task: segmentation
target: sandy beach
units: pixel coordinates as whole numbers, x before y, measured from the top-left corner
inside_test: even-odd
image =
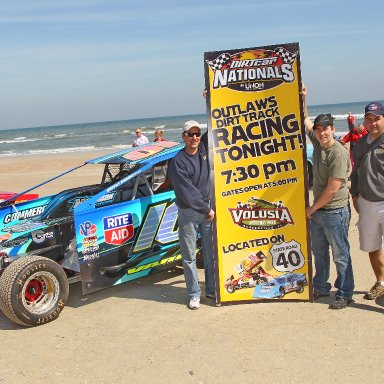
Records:
[[[199,384],[263,382],[284,383],[382,383],[384,372],[382,357],[384,353],[383,332],[384,297],[374,301],[363,300],[363,295],[375,282],[367,255],[359,250],[356,212],[353,212],[350,229],[350,239],[355,279],[355,303],[343,310],[329,310],[328,305],[332,298],[327,298],[315,303],[266,303],[215,307],[212,301],[204,300],[199,311],[187,310],[184,279],[180,268],[95,293],[84,297],[79,282],[70,286],[70,296],[67,306],[56,321],[36,328],[24,328],[12,323],[0,313],[0,383],[93,383],[189,383]],[[0,190],[19,192],[104,153],[97,152],[80,152],[72,154],[59,154],[46,157],[33,156],[3,157]],[[51,194],[54,188],[62,189],[80,184],[86,177],[88,185],[92,180],[99,181],[100,173],[91,168],[88,172],[76,171],[55,186],[48,184],[39,189],[39,194]],[[335,269],[331,264],[333,282]],[[200,269],[201,280],[205,273]]]

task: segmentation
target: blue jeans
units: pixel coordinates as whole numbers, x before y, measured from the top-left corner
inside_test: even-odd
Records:
[[[202,246],[202,250],[204,258],[205,276],[205,290],[206,294],[215,294],[215,288],[213,254],[212,225],[208,220],[206,214],[202,214],[191,209],[180,209],[179,207],[178,212],[179,234],[180,248],[188,296],[191,298],[200,297],[201,291],[198,280],[196,261],[196,252],[198,235],[201,234]]]
[[[336,266],[337,274],[337,278],[334,285],[337,288],[336,297],[352,297],[354,286],[354,281],[348,236],[348,232],[350,219],[350,214],[349,205],[343,208],[332,210],[321,210],[317,211],[313,214],[310,222],[312,249],[314,256],[316,272],[313,281],[314,290],[324,294],[329,294],[332,285],[328,282],[330,271],[330,257],[329,248],[331,247],[333,256],[333,260]]]

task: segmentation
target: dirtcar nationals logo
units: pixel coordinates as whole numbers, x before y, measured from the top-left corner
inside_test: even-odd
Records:
[[[237,208],[229,208],[233,222],[243,228],[255,230],[267,230],[280,228],[290,224],[294,224],[294,222],[288,208],[284,206],[282,202],[274,203],[268,202],[264,200],[253,197],[248,200],[248,203],[238,203]]]
[[[241,91],[262,91],[273,88],[285,82],[290,83],[295,80],[293,65],[299,52],[291,52],[283,47],[279,47],[273,50],[258,49],[239,52],[232,55],[228,53],[222,53],[213,60],[207,60],[207,63],[214,73],[212,87],[214,89],[227,87],[234,90]]]

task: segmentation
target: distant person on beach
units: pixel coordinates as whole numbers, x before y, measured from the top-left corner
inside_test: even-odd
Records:
[[[154,142],[166,141],[165,140],[164,136],[163,138],[164,132],[162,130],[158,129],[156,129],[155,133],[155,137]]]
[[[368,132],[366,128],[365,128],[363,124],[360,124],[356,127],[355,127],[351,130],[340,140],[341,144],[345,145],[345,144],[349,143],[350,159],[351,159],[352,167],[354,164],[352,152],[355,145],[358,140],[362,137],[368,134]]]
[[[351,187],[350,192],[352,196],[354,206],[359,215],[359,220],[358,225],[359,231],[360,249],[365,252],[368,252],[372,268],[376,278],[376,282],[370,290],[364,297],[365,299],[372,300],[384,295],[384,253],[383,249],[384,229],[384,106],[378,102],[369,103],[365,108],[365,117],[364,124],[368,131],[368,135],[358,141],[355,146],[353,153],[355,164],[351,177]]]
[[[199,285],[196,261],[196,243],[200,233],[202,242],[202,250],[204,259],[205,277],[205,293],[207,298],[215,298],[212,228],[212,224],[215,214],[210,205],[210,170],[208,162],[207,151],[208,145],[206,132],[201,138],[201,128],[198,122],[192,120],[186,122],[182,137],[186,146],[172,159],[168,171],[168,175],[175,192],[178,211],[178,219],[180,248],[188,297],[190,301],[188,305],[189,309],[198,309],[200,305],[201,290]]]
[[[145,144],[149,143],[148,138],[144,135],[143,135],[141,130],[140,128],[136,128],[135,130],[135,134],[136,136],[133,142],[132,146],[135,147]]]
[[[355,121],[355,117],[350,113],[352,112],[348,112],[347,120],[349,131],[351,131],[354,127]]]
[[[307,91],[304,85],[302,89],[306,133],[313,144],[314,151],[313,156],[313,192],[314,200],[313,205],[307,208],[306,213],[310,223],[311,239],[316,271],[313,281],[314,291],[314,299],[316,300],[330,295],[331,285],[328,281],[330,272],[330,254],[329,250],[331,247],[334,262],[336,267],[337,277],[334,284],[337,289],[335,300],[329,305],[329,309],[343,309],[353,302],[352,298],[354,286],[354,281],[348,236],[350,217],[348,178],[350,170],[350,163],[347,151],[334,137],[335,128],[334,119],[330,114],[319,114],[312,123],[308,114],[306,102]]]

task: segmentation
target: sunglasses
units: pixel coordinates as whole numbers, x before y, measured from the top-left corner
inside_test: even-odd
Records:
[[[191,138],[192,137],[194,136],[199,137],[201,136],[201,132],[184,132],[184,134]]]

